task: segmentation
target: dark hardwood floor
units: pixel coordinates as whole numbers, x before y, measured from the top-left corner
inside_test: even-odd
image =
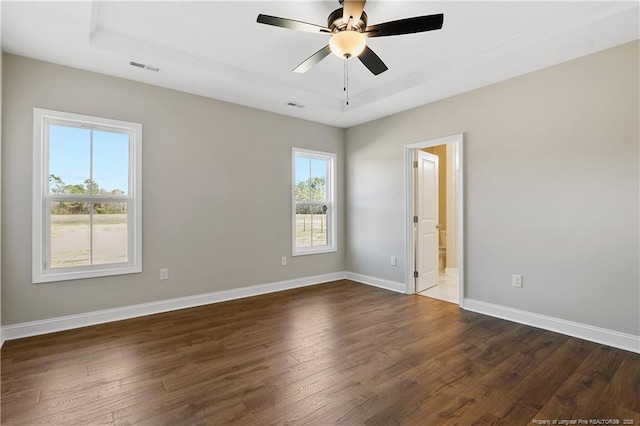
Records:
[[[610,419],[640,426],[640,355],[502,320],[460,310],[455,305],[419,296],[402,295],[345,280],[316,286],[7,342],[1,350],[1,425],[74,424],[100,425],[315,424],[377,425],[396,424],[419,425],[478,424],[526,425],[545,420],[583,420],[590,422]]]

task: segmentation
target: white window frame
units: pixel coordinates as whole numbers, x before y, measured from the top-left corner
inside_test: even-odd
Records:
[[[142,124],[38,108],[34,108],[33,135],[33,155],[32,278],[32,283],[40,283],[138,273],[142,272]],[[49,145],[48,134],[49,124],[60,124],[66,126],[130,134],[129,151],[129,186],[127,196],[109,196],[91,197],[93,201],[112,202],[127,201],[128,259],[127,263],[121,263],[55,268],[50,267],[50,208],[52,199],[73,199],[73,195],[56,196],[49,193]]]
[[[293,147],[292,150],[292,183],[291,187],[292,205],[292,256],[298,256],[325,253],[337,252],[337,219],[336,196],[336,169],[337,155],[333,153],[312,150]],[[296,230],[296,210],[295,187],[295,161],[298,154],[308,158],[314,158],[328,161],[327,177],[329,181],[327,184],[327,194],[328,198],[327,202],[316,202],[320,205],[328,204],[327,217],[327,245],[312,247],[297,247]],[[306,202],[303,204],[315,204]]]

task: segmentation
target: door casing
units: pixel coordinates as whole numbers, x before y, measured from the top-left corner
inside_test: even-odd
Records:
[[[405,258],[407,259],[405,275],[406,295],[415,293],[414,269],[415,265],[415,245],[413,217],[415,209],[414,190],[415,186],[413,165],[414,157],[414,150],[439,145],[457,143],[454,158],[457,165],[457,209],[456,213],[457,225],[457,236],[456,243],[459,278],[459,307],[464,308],[465,259],[465,237],[464,182],[464,134],[460,133],[448,136],[405,145],[405,189],[404,193],[405,205]]]

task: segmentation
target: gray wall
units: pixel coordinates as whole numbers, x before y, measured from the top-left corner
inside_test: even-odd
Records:
[[[403,145],[464,131],[466,139],[466,297],[633,334],[640,334],[639,249],[639,42],[635,42],[353,128],[346,132],[338,129],[156,87],[10,55],[3,57],[2,164],[2,324],[6,325],[343,270],[400,282],[404,282]],[[31,189],[32,111],[33,106],[143,123],[143,216],[144,270],[143,274],[31,285]],[[338,152],[338,199],[346,209],[339,210],[339,253],[290,258],[290,150],[292,146]],[[524,289],[510,287],[511,273],[524,274]],[[170,268],[170,281],[158,280],[159,268]],[[387,266],[391,255],[398,256],[398,267]],[[280,267],[280,256],[289,256],[289,266]],[[256,221],[255,206],[261,211]]]
[[[639,42],[634,42],[349,129],[346,152],[347,271],[404,283],[404,182],[403,145],[448,135],[465,132],[466,178],[466,297],[473,299],[636,335],[640,334],[639,279]],[[523,274],[523,289],[511,288],[512,273]],[[399,256],[398,267],[389,266],[389,256]]]
[[[344,130],[143,84],[11,55],[4,54],[3,83],[2,224],[2,324],[6,325],[104,309],[345,270],[343,227],[338,228],[338,253],[291,257],[291,146],[338,153],[338,224],[344,224]],[[143,123],[143,274],[31,285],[32,107],[44,108]],[[169,267],[170,281],[158,281],[161,267]],[[280,266],[281,255],[289,257],[288,266]]]

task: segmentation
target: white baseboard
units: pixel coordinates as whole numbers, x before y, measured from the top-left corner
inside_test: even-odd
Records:
[[[1,331],[3,341],[50,333],[138,317],[148,315],[237,299],[319,284],[347,278],[345,271],[327,274],[270,283],[191,296],[177,298],[129,306],[61,317],[4,326]]]
[[[406,290],[406,284],[392,281],[359,274],[350,272],[346,272],[346,278],[350,280],[369,285],[405,294]]]
[[[457,267],[453,268],[449,267],[446,267],[445,270],[445,274],[456,273],[456,274],[458,273],[458,269]]]
[[[615,331],[565,320],[484,302],[465,298],[464,301],[464,309],[475,312],[547,330],[618,348],[637,353],[640,353],[640,336]]]
[[[0,328],[0,348],[4,341],[122,320],[148,315],[243,298],[346,279],[404,294],[406,289],[405,284],[350,272],[337,272],[328,274],[314,276],[209,293],[92,312],[18,324],[4,326]],[[630,351],[640,353],[640,336],[633,335],[524,311],[480,301],[464,298],[464,309],[471,311],[528,325]]]

